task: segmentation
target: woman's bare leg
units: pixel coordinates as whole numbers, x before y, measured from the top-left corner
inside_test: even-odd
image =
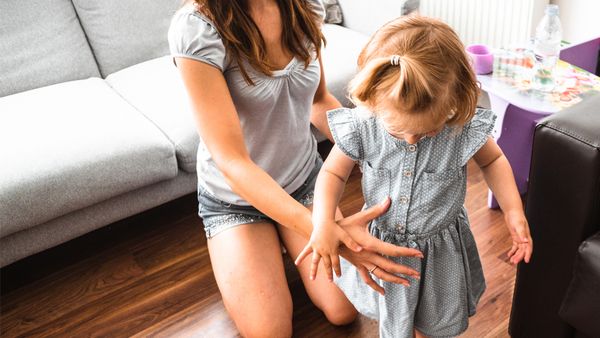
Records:
[[[339,288],[332,282],[329,281],[324,273],[317,273],[316,280],[310,280],[310,259],[305,259],[298,268],[298,270],[306,290],[313,303],[322,311],[330,322],[335,325],[343,325],[348,324],[355,320],[358,313],[354,307]],[[295,260],[307,243],[306,239],[288,228],[279,225],[278,228],[285,246],[292,260]]]
[[[213,271],[225,305],[229,313],[243,337],[290,337],[292,333],[292,301],[285,274],[279,238],[275,226],[269,223],[255,223],[242,225],[222,232],[208,241],[208,245]]]

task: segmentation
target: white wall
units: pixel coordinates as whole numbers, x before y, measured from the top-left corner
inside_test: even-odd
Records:
[[[403,4],[407,0],[338,0],[342,9],[343,19],[343,25],[347,27],[370,36],[379,28],[386,23],[391,20],[401,16]]]
[[[563,39],[572,43],[584,41],[596,37],[600,37],[600,1],[596,0],[551,0],[550,2],[559,6],[560,14],[560,18],[563,30]]]

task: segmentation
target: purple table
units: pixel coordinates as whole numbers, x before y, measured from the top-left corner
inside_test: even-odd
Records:
[[[567,106],[548,100],[548,96],[529,90],[517,90],[502,79],[489,75],[478,75],[477,78],[480,82],[484,91],[488,93],[490,100],[491,108],[498,117],[493,132],[494,138],[505,154],[511,165],[518,189],[521,194],[526,192],[527,188],[533,138],[535,127],[539,121],[547,116],[559,111]],[[597,59],[600,37],[581,44],[567,48],[561,52],[561,59],[568,60],[587,70],[595,68],[589,55],[593,55]],[[576,100],[581,100],[590,95],[598,95],[600,90],[600,79],[587,72],[578,70],[579,74],[589,78],[586,84],[593,83],[593,89],[586,88],[587,91],[578,96]],[[498,208],[498,204],[490,190],[488,194],[488,207],[493,208]],[[565,69],[574,69],[569,64],[561,60],[558,65]],[[572,73],[565,72],[566,76],[561,79],[568,79]]]
[[[504,82],[489,75],[478,75],[477,79],[481,82],[482,89],[489,94],[491,108],[498,117],[492,135],[503,151],[511,165],[518,189],[521,194],[527,192],[527,187],[533,137],[535,126],[543,118],[560,110],[544,100],[531,96],[526,96],[521,94]],[[488,194],[488,207],[493,208],[498,208],[498,204],[490,190]]]

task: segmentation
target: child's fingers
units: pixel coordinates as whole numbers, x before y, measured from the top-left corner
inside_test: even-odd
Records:
[[[332,265],[335,273],[337,277],[340,277],[341,275],[341,270],[339,256],[336,254],[330,256],[331,258]]]
[[[329,281],[333,281],[332,265],[331,262],[330,257],[329,255],[325,255],[321,257],[322,261],[327,277]]]
[[[385,295],[385,290],[377,283],[371,278],[371,276],[368,271],[363,265],[362,267],[358,268],[359,275],[360,275],[364,282],[368,285],[373,289],[382,295]]]
[[[319,262],[321,258],[319,254],[315,251],[313,251],[312,256],[310,272],[310,278],[311,280],[315,280],[317,274]]]
[[[512,253],[513,254],[509,256],[509,260],[512,265],[513,263],[513,265],[517,263],[516,261],[515,263],[515,258],[517,257],[519,250],[517,245],[516,247],[518,248]]]
[[[310,243],[308,243],[301,252],[298,256],[295,261],[295,265],[298,266],[299,266],[306,257],[313,251],[311,246]]]
[[[512,257],[517,250],[518,248],[517,244],[513,242],[512,246],[508,253],[507,254],[507,255],[509,258]]]
[[[518,264],[524,257],[525,256],[523,248],[519,247],[519,248],[516,252],[511,259],[511,263],[516,264]]]
[[[532,252],[532,245],[530,244],[528,245],[526,245],[525,252],[525,257],[524,259],[526,263],[530,263],[529,262],[531,258]]]

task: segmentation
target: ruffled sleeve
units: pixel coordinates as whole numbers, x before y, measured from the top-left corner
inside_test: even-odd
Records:
[[[360,161],[363,157],[362,140],[358,122],[353,110],[346,108],[340,108],[338,109],[332,110],[327,113],[328,121],[335,143],[342,152],[355,161]]]
[[[183,8],[176,13],[171,22],[168,34],[170,52],[173,57],[182,57],[197,60],[206,63],[224,71],[226,67],[226,53],[224,45],[216,29],[208,19],[194,10],[189,8]]]
[[[492,132],[494,127],[496,116],[491,110],[478,108],[472,120],[464,126],[461,141],[461,164],[465,165],[485,143]]]

